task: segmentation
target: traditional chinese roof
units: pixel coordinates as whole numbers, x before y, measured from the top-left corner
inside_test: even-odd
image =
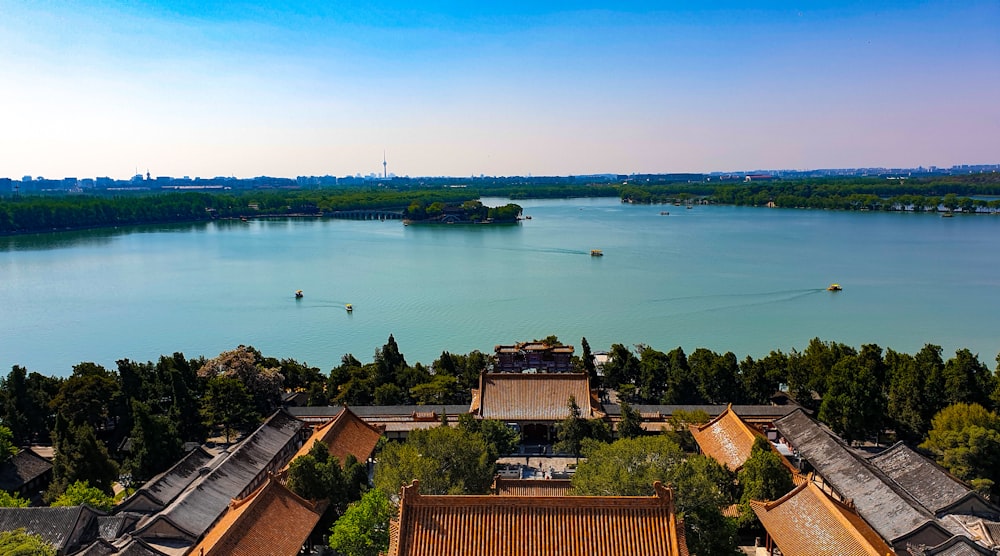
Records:
[[[134,536],[147,540],[160,538],[183,539],[194,542],[200,538],[227,508],[231,500],[242,496],[260,484],[266,471],[279,471],[298,447],[298,435],[303,423],[280,409],[231,452],[222,454],[199,471],[199,477],[192,482],[164,508],[139,525]]]
[[[170,468],[148,481],[118,507],[118,511],[156,512],[166,506],[200,476],[201,471],[215,456],[202,447],[198,447],[187,454],[178,462]]]
[[[597,418],[604,415],[597,408],[597,402],[592,398],[588,375],[580,373],[483,373],[480,378],[480,387],[470,410],[483,418],[510,421],[557,421],[569,417],[568,400],[572,396],[581,410],[582,418]]]
[[[986,549],[967,537],[959,535],[956,535],[945,542],[939,545],[932,547],[916,547],[909,552],[915,556],[995,556],[998,552],[994,550]]]
[[[497,495],[504,496],[566,496],[572,487],[570,479],[525,479],[497,478],[494,483],[494,488]]]
[[[143,516],[137,513],[120,511],[115,507],[117,514],[97,517],[98,534],[101,539],[113,541],[132,529]]]
[[[995,551],[1000,552],[1000,522],[969,515],[950,514],[941,518],[942,522],[948,523],[951,522],[956,523],[964,530],[969,537],[984,547],[988,547]]]
[[[492,556],[590,556],[598,553],[604,556],[676,556],[687,552],[679,535],[671,491],[658,483],[654,485],[657,494],[649,497],[487,496],[460,495],[456,496],[419,495],[418,481],[403,489],[399,517],[390,536],[389,556],[459,556],[488,554]]]
[[[315,429],[311,435],[292,459],[308,454],[315,442],[320,441],[328,446],[329,453],[343,463],[349,455],[353,455],[358,462],[365,462],[370,457],[385,428],[369,425],[348,408],[344,407],[335,417]]]
[[[352,406],[350,410],[367,423],[376,426],[383,424],[390,426],[394,423],[404,424],[413,423],[417,413],[432,412],[436,413],[438,423],[442,413],[452,417],[469,412],[469,404],[457,405],[453,404],[443,405],[424,405],[423,406],[407,405],[377,406]],[[285,409],[288,413],[305,422],[313,424],[322,424],[339,415],[343,408],[339,406],[311,406],[307,407],[289,407]]]
[[[129,538],[119,545],[105,540],[99,539],[83,550],[72,555],[74,556],[179,556],[186,553],[187,546],[156,545],[139,539]]]
[[[675,413],[681,411],[689,412],[698,411],[703,411],[708,414],[710,418],[720,415],[731,407],[745,422],[755,424],[769,424],[799,408],[797,405],[731,405],[709,404],[687,404],[661,405],[635,404],[631,407],[640,413],[644,420],[661,421],[666,421]],[[607,415],[613,418],[619,417],[621,413],[620,404],[604,404],[603,408]]]
[[[890,448],[870,458],[870,462],[905,490],[927,509],[938,515],[949,513],[982,513],[1000,516],[1000,510],[981,497],[960,481],[934,462],[916,452],[901,442],[898,442]]]
[[[0,490],[11,492],[17,492],[28,483],[39,478],[52,471],[52,463],[30,450],[21,450],[0,466]]]
[[[312,503],[297,496],[273,478],[269,478],[262,486],[245,498],[231,501],[226,512],[189,553],[200,556],[256,556],[261,554],[296,556],[322,515],[322,509]]]
[[[71,553],[81,546],[91,542],[97,537],[96,517],[105,514],[85,505],[66,507],[46,507],[0,508],[0,531],[12,531],[23,527],[28,533],[38,535],[57,550],[59,554]]]
[[[746,424],[730,407],[707,423],[700,425],[690,425],[689,429],[703,453],[734,471],[739,470],[750,457],[752,447],[756,439],[763,436],[760,432]]]
[[[770,536],[785,556],[884,556],[894,552],[865,521],[847,506],[831,498],[810,481],[801,484],[780,499],[772,502],[751,501],[751,506]]]
[[[886,540],[895,546],[900,543],[919,538],[926,544],[936,545],[950,538],[951,534],[934,519],[934,515],[859,454],[850,448],[833,433],[810,418],[800,409],[774,422],[775,426],[797,451],[836,492],[842,499],[851,501],[859,514]]]

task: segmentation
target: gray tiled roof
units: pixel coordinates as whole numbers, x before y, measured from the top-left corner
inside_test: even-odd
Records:
[[[133,528],[139,520],[141,516],[127,512],[122,512],[115,515],[103,516],[97,517],[98,533],[100,538],[105,540],[112,541],[116,539]]]
[[[113,555],[117,552],[117,548],[112,544],[106,540],[102,539],[97,540],[79,552],[76,553],[72,556],[109,556]]]
[[[72,555],[74,556],[169,556],[179,551],[172,551],[168,552],[159,550],[140,539],[131,539],[123,545],[116,545],[103,540],[98,540],[83,550]]]
[[[196,541],[227,508],[230,502],[244,491],[290,443],[294,443],[303,423],[280,409],[220,461],[191,484],[165,508],[140,526],[134,535],[141,537],[159,522],[166,522],[186,532]],[[296,442],[291,453],[298,447]]]
[[[199,447],[189,453],[172,467],[159,475],[148,481],[120,506],[120,511],[126,511],[139,504],[140,499],[145,498],[159,508],[166,506],[199,477],[200,470],[210,462],[214,456],[203,448]]]
[[[903,536],[920,528],[929,521],[934,521],[934,516],[900,489],[892,487],[876,469],[858,454],[846,446],[836,435],[807,416],[800,409],[774,422],[780,432],[789,442],[841,496],[852,501],[857,511],[880,535],[891,543]],[[940,541],[947,540],[945,535]]]
[[[971,489],[933,462],[911,449],[900,441],[888,449],[870,458],[871,463],[903,488],[928,510],[936,513],[974,494]]]
[[[350,410],[363,419],[378,417],[409,416],[415,412],[436,412],[440,415],[443,411],[449,415],[455,415],[469,412],[469,404],[455,405],[445,405],[436,404],[432,405],[403,405],[381,406],[350,406]],[[285,411],[296,417],[320,417],[333,418],[342,410],[343,406],[315,406],[311,407],[288,407]]]
[[[87,506],[64,507],[0,508],[0,531],[10,531],[23,528],[29,533],[36,534],[62,553],[74,551],[79,545],[91,542],[97,535],[96,517],[104,514]]]
[[[52,470],[52,464],[30,450],[22,450],[15,455],[7,462],[0,466],[0,489],[11,492],[19,490],[22,486]]]
[[[683,405],[632,405],[633,409],[643,414],[650,414],[657,413],[664,416],[669,416],[679,411],[703,411],[712,417],[722,414],[729,406],[724,404],[704,405],[689,404]],[[787,415],[799,407],[795,405],[733,405],[732,410],[742,418],[767,417],[779,417]],[[603,404],[604,412],[610,416],[617,416],[621,414],[620,404]]]
[[[927,547],[916,552],[920,556],[994,556],[998,553],[988,549],[979,545],[967,537],[958,535],[935,547]]]

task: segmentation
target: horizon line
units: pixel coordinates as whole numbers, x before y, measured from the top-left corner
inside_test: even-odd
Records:
[[[381,176],[376,172],[347,174],[341,177],[334,174],[285,176],[263,174],[254,176],[216,175],[208,177],[198,176],[172,176],[166,175],[150,176],[153,181],[159,178],[199,180],[204,179],[230,179],[237,180],[267,178],[289,179],[329,177],[385,180],[400,179],[496,179],[524,178],[529,179],[589,177],[694,175],[709,176],[735,174],[739,175],[826,172],[871,172],[896,173],[911,172],[933,173],[952,172],[956,170],[967,170],[971,173],[982,173],[990,168],[994,173],[1000,170],[1000,163],[979,163],[977,164],[957,164],[945,167],[935,165],[908,167],[873,166],[843,167],[789,168],[761,168],[741,170],[718,170],[691,172],[594,172],[575,174],[555,174],[535,175],[531,173],[502,175],[498,174],[458,175],[422,175],[418,176],[400,175]],[[104,178],[119,181],[127,181],[139,178],[146,182],[146,174],[140,173],[124,178],[113,178],[108,175],[79,178],[72,176],[64,176],[60,178],[46,178],[42,175],[25,175],[21,178],[5,177],[0,178],[24,183],[26,177],[32,181],[78,179],[97,179]]]

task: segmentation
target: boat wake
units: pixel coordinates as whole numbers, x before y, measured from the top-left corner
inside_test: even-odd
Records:
[[[758,306],[792,302],[798,299],[826,292],[825,288],[813,288],[812,289],[788,290],[760,293],[725,294],[693,296],[659,299],[654,302],[673,302],[678,304],[675,315],[690,314],[700,314],[718,311],[728,311]],[[717,304],[709,303],[713,300],[717,300]],[[697,306],[689,302],[699,302]],[[711,306],[700,306],[707,303]]]
[[[573,255],[590,255],[590,250],[583,250],[560,248],[526,247],[524,248],[495,248],[493,249],[504,251],[530,252],[539,253]]]
[[[332,308],[345,310],[349,302],[337,300],[323,299],[317,299],[311,296],[308,303],[300,303],[296,306],[303,308],[314,309]],[[305,301],[304,297],[301,301]]]
[[[661,302],[720,299],[735,298],[756,299],[764,297],[774,297],[792,299],[808,295],[825,291],[825,288],[811,288],[809,289],[783,290],[778,291],[749,293],[750,292],[723,294],[712,294],[674,297],[654,299],[649,301],[656,303]]]

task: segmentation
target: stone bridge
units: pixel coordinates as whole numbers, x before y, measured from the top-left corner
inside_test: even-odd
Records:
[[[363,220],[401,220],[405,217],[402,212],[383,210],[348,210],[344,211],[334,211],[327,213],[328,217],[340,219]]]

